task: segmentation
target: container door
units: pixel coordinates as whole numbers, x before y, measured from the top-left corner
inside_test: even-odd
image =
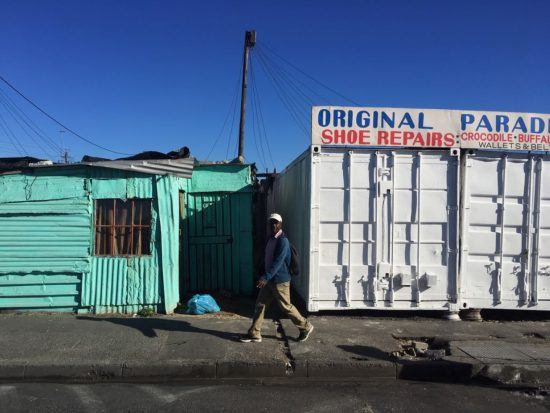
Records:
[[[233,241],[231,219],[231,204],[229,195],[222,193],[194,193],[187,196],[187,227],[189,286],[190,291],[218,290],[223,289],[230,291],[232,287],[233,272],[232,267]]]
[[[464,307],[528,308],[538,305],[539,300],[550,300],[550,188],[544,184],[550,181],[549,158],[540,156],[505,154],[485,152],[475,152],[466,155],[464,171],[462,253],[461,282],[461,294]]]
[[[313,195],[312,209],[319,209],[319,264],[311,270],[310,298],[319,303],[318,309],[341,307],[359,308],[372,307],[408,308],[412,307],[441,308],[456,295],[458,213],[457,209],[458,167],[458,152],[442,151],[384,151],[362,150],[347,151],[325,149],[314,156],[312,178],[319,188],[318,194]]]
[[[377,154],[376,235],[376,277],[373,281],[373,292],[377,300],[382,300],[387,307],[401,307],[409,302],[412,307],[440,308],[448,302],[456,299],[455,283],[457,271],[458,194],[458,152],[442,151],[403,151],[380,152]]]
[[[533,245],[532,255],[533,261],[531,278],[534,283],[531,289],[531,302],[542,307],[546,310],[550,309],[550,157],[546,156],[533,158],[536,180],[534,194],[536,202],[533,212],[532,218],[534,225],[532,245]]]

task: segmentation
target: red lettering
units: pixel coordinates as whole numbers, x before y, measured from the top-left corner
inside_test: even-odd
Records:
[[[431,146],[437,147],[441,147],[442,145],[442,134],[439,132],[435,132],[431,133],[431,135],[432,139]]]
[[[414,132],[407,131],[403,133],[403,142],[404,146],[410,146],[410,145],[409,141],[414,139]]]
[[[391,145],[393,145],[397,146],[401,144],[401,140],[400,142],[401,136],[401,132],[392,130],[390,133],[390,137]]]
[[[357,131],[353,130],[349,130],[347,136],[347,143],[351,144],[355,144],[357,142],[358,136]]]
[[[455,141],[455,137],[454,134],[450,133],[446,133],[443,138],[444,140],[444,145],[448,147],[450,147],[454,146]]]
[[[359,144],[366,145],[370,145],[370,141],[365,140],[368,138],[370,138],[370,130],[360,130],[359,133]]]
[[[323,144],[331,144],[332,142],[332,131],[328,129],[326,129],[322,131],[321,135]]]
[[[335,131],[334,132],[334,143],[336,144],[341,143],[345,143],[346,133],[346,131],[344,130],[337,130]]]
[[[415,138],[412,144],[412,146],[424,146],[424,140],[421,132],[417,133]]]
[[[387,131],[378,131],[378,135],[377,144],[380,145],[389,145],[388,140],[389,135]]]

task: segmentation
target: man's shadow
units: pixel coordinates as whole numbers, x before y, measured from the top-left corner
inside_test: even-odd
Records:
[[[358,345],[337,345],[337,347],[343,350],[351,353],[355,355],[351,359],[360,360],[373,360],[394,361],[389,354],[375,347],[370,346]]]
[[[158,337],[156,330],[190,333],[204,334],[211,335],[218,338],[230,341],[238,342],[241,335],[247,332],[229,332],[197,327],[182,319],[148,318],[99,317],[83,316],[77,316],[78,320],[98,322],[107,322],[132,328],[141,332],[144,336],[152,338]],[[267,335],[263,335],[264,338],[278,338],[275,336]]]

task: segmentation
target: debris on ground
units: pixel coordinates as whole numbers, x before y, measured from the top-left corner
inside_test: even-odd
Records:
[[[399,338],[399,344],[402,349],[391,353],[392,358],[417,358],[422,357],[431,360],[439,360],[445,357],[447,353],[446,344],[440,340],[435,340],[435,338],[407,339]]]

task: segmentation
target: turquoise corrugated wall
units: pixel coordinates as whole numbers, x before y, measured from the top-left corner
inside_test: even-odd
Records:
[[[187,240],[184,248],[183,275],[185,292],[194,292],[218,290],[227,290],[235,294],[251,295],[253,287],[252,187],[250,165],[226,164],[195,166],[192,179],[187,182],[185,229]]]
[[[19,175],[7,175],[0,178],[0,308],[47,309],[51,311],[73,310],[79,306],[82,275],[90,271],[89,245],[91,222],[89,199],[82,178],[57,176],[50,177]]]
[[[159,310],[173,311],[178,301],[178,249],[177,194],[181,182],[175,178],[155,176],[97,168],[72,168],[38,171],[33,175],[0,175],[0,308],[36,310],[93,312],[98,313],[114,312],[133,313],[146,305]],[[152,216],[152,255],[145,257],[93,257],[93,199],[108,198],[135,198],[154,198]],[[169,299],[164,306],[164,296]],[[167,262],[161,263],[165,255]]]
[[[0,308],[103,313],[112,312],[134,313],[145,305],[171,313],[178,304],[180,283],[179,228],[180,224],[178,191],[184,190],[189,194],[201,194],[224,193],[227,198],[231,224],[232,249],[226,274],[231,274],[230,278],[224,278],[219,286],[237,293],[250,294],[252,290],[252,183],[249,165],[212,165],[198,168],[199,174],[190,181],[168,176],[155,176],[98,168],[60,168],[37,171],[33,174],[0,175]],[[93,200],[103,198],[153,198],[151,256],[143,257],[93,257]],[[196,272],[193,281],[198,283],[205,274]],[[183,268],[182,274],[184,281],[187,268]],[[189,291],[190,284],[185,283],[184,288]]]

